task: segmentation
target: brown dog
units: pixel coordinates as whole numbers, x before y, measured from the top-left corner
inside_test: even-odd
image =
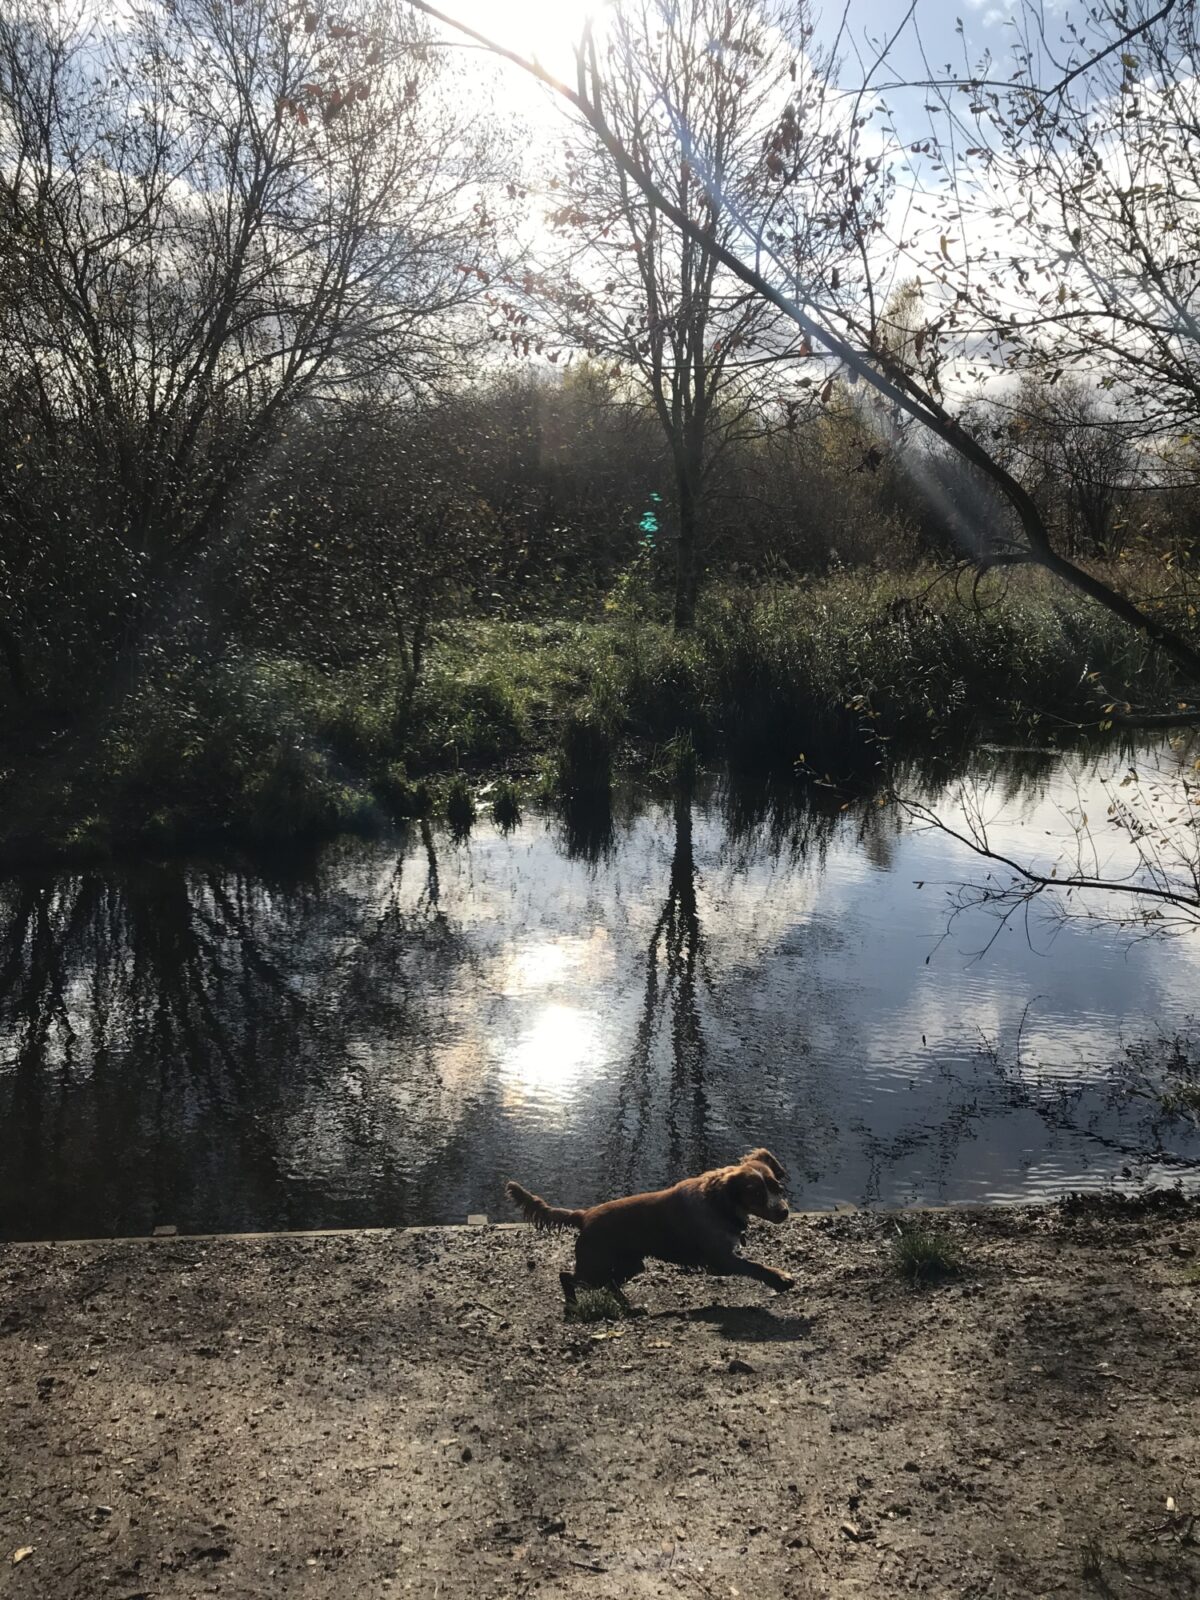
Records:
[[[750,1277],[783,1291],[794,1286],[791,1276],[738,1255],[737,1251],[750,1216],[780,1224],[790,1215],[782,1186],[785,1170],[769,1151],[761,1147],[748,1153],[740,1162],[684,1180],[665,1190],[619,1198],[584,1209],[555,1208],[511,1180],[506,1191],[531,1223],[539,1229],[577,1229],[574,1275],[564,1272],[560,1275],[567,1302],[574,1301],[576,1283],[612,1289],[624,1303],[622,1285],[642,1271],[647,1257],[718,1274]]]

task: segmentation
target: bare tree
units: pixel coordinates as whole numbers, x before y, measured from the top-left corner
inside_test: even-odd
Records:
[[[445,370],[455,350],[454,311],[479,292],[482,273],[464,271],[493,241],[478,187],[495,169],[494,132],[441,82],[444,71],[420,24],[368,0],[350,0],[337,27],[282,0],[150,0],[119,20],[68,0],[14,0],[0,19],[0,274],[0,397],[26,419],[22,448],[5,458],[0,483],[0,590],[25,601],[4,635],[12,672],[12,638],[36,633],[68,598],[71,571],[95,565],[107,588],[96,629],[111,649],[137,644],[149,624],[201,584],[205,559],[236,527],[235,496],[297,402],[379,378],[418,389]],[[58,589],[37,606],[35,579]]]
[[[979,327],[1003,339],[1007,363],[1050,375],[1075,368],[1118,401],[1129,432],[1152,440],[1200,425],[1200,86],[1195,65],[1200,52],[1200,20],[1194,5],[1153,5],[1150,0],[1107,0],[1063,21],[1049,38],[1043,8],[1025,0],[1018,12],[1014,77],[1005,84],[985,81],[986,64],[930,86],[938,150],[952,176],[953,218],[945,220],[954,248],[937,252],[936,271],[976,315]]]
[[[673,475],[676,518],[675,625],[687,629],[694,617],[706,539],[706,502],[729,452],[796,407],[813,378],[793,363],[812,351],[785,316],[731,274],[710,245],[737,250],[744,210],[753,210],[801,274],[848,272],[852,245],[831,195],[845,151],[829,131],[822,65],[808,54],[812,35],[805,0],[768,7],[755,0],[638,0],[613,11],[595,59],[607,123],[614,137],[692,225],[681,232],[612,159],[603,141],[585,126],[568,143],[562,172],[551,181],[560,201],[549,218],[565,244],[557,262],[528,282],[549,308],[561,339],[594,355],[614,359],[648,398],[667,442]]]
[[[1165,653],[1193,685],[1200,684],[1200,650],[1175,619],[1145,605],[1057,549],[1034,498],[978,438],[967,430],[942,397],[936,349],[929,357],[930,336],[914,341],[911,359],[897,354],[875,335],[869,300],[867,318],[818,293],[809,298],[778,286],[795,283],[794,263],[789,261],[786,241],[776,241],[760,216],[734,207],[741,231],[741,253],[712,235],[672,199],[609,119],[606,79],[590,28],[577,51],[576,86],[559,81],[536,61],[530,61],[423,0],[407,0],[415,8],[480,43],[552,87],[590,127],[615,165],[664,219],[715,257],[719,265],[789,318],[854,381],[864,383],[898,413],[917,422],[974,467],[1011,510],[1013,530],[981,552],[986,565],[1001,561],[1034,563],[1101,605]],[[881,47],[854,104],[868,100],[872,73],[888,58],[891,39]],[[847,229],[854,229],[854,182],[848,183],[843,212]],[[856,157],[864,177],[883,160],[883,152]],[[852,111],[848,122],[856,126],[860,116]],[[928,361],[934,362],[934,379],[928,376]],[[870,255],[863,251],[870,275]]]

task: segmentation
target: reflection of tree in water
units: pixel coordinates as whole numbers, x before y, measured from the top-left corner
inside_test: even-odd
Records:
[[[655,1112],[655,1046],[667,1024],[669,1057],[665,1110],[668,1171],[677,1175],[706,1167],[729,1152],[714,1147],[711,1125],[712,1064],[704,1013],[716,1003],[716,986],[708,963],[708,943],[700,919],[694,839],[694,793],[681,785],[675,791],[672,804],[673,844],[666,894],[647,943],[643,989],[634,1043],[619,1086],[617,1141],[620,1168],[629,1184],[641,1170],[646,1138],[652,1130]],[[819,805],[797,785],[725,783],[716,795],[722,818],[727,863],[736,876],[745,876],[753,862],[764,857],[793,865],[810,857],[820,864],[836,824],[837,811]],[[749,1090],[750,1103],[742,1106],[742,1119],[756,1126],[761,1120],[754,1103],[754,1085],[742,1082],[732,1061],[723,1065],[725,1093]]]
[[[703,971],[704,943],[698,910],[691,788],[680,785],[675,791],[673,802],[674,839],[666,896],[649,938],[646,956],[643,993],[633,1049],[620,1083],[618,1139],[625,1143],[624,1162],[627,1184],[632,1184],[652,1120],[654,1043],[664,1017],[670,1017],[670,1068],[666,1111],[669,1171],[677,1175],[708,1166],[707,1095],[705,1085],[705,1045],[701,1011],[701,978],[709,989],[712,982]]]
[[[841,791],[818,783],[784,783],[772,778],[740,779],[729,776],[716,794],[723,825],[725,859],[735,872],[746,873],[755,862],[764,860],[789,867],[812,866],[822,870],[836,829],[847,808]]]
[[[1182,1178],[1200,1169],[1200,1136],[1194,1124],[1168,1116],[1140,1078],[1142,1054],[1131,1048],[1124,1056],[1090,1066],[1081,1062],[1076,1073],[1044,1072],[1022,1059],[1019,1028],[1011,1059],[1005,1057],[996,1041],[982,1037],[974,1070],[965,1073],[955,1064],[941,1063],[936,1074],[942,1086],[941,1109],[936,1122],[922,1122],[885,1137],[854,1123],[868,1165],[863,1194],[852,1197],[866,1204],[876,1204],[886,1192],[893,1201],[904,1196],[894,1174],[920,1156],[928,1162],[917,1198],[939,1198],[949,1191],[962,1145],[978,1139],[984,1125],[1006,1115],[1028,1114],[1039,1119],[1050,1139],[1050,1148],[1065,1144],[1079,1152],[1079,1157],[1093,1156],[1103,1178],[1136,1183],[1157,1172]],[[991,1134],[1005,1148],[1002,1129]]]
[[[400,864],[387,882],[323,881],[314,873],[252,877],[236,870],[195,871],[173,864],[109,874],[67,875],[0,886],[0,1115],[7,1143],[0,1174],[0,1214],[9,1233],[140,1231],[158,1221],[253,1219],[256,1225],[283,1225],[341,1205],[347,1159],[371,1159],[375,1194],[383,1203],[403,1185],[413,1151],[399,1159],[396,1144],[414,1145],[420,1159],[435,1157],[438,1086],[429,1067],[426,1001],[444,988],[436,973],[463,960],[464,944],[440,908],[434,842],[425,831],[423,886],[402,897]],[[372,1059],[393,1057],[398,1042],[405,1050],[405,1094],[395,1095]],[[304,1194],[295,1167],[299,1148],[318,1194]]]
[[[560,806],[559,814],[564,852],[568,860],[579,860],[595,867],[611,859],[616,847],[616,832],[611,793],[606,790],[597,793],[566,797]]]
[[[852,1010],[832,1019],[811,996],[812,1009],[788,1015],[783,1033],[788,1059],[777,1068],[770,1051],[755,1051],[755,1069],[716,1044],[748,983],[752,990],[777,953],[803,974],[815,940],[837,932],[802,918],[790,935],[785,897],[767,945],[722,959],[719,982],[709,969],[724,930],[702,924],[693,836],[693,809],[688,797],[677,793],[672,810],[673,844],[666,893],[644,947],[644,973],[635,1039],[621,1076],[610,1166],[630,1186],[663,1169],[646,1148],[654,1134],[666,1135],[668,1171],[675,1175],[725,1155],[720,1127],[779,1128],[797,1176],[819,1185],[831,1151],[844,1145],[837,1124],[853,1096],[842,1079],[865,1054],[853,1044],[857,1022]],[[960,1184],[964,1152],[984,1138],[1004,1171],[1008,1171],[1014,1115],[1036,1116],[1046,1130],[1045,1150],[1093,1151],[1104,1171],[1193,1164],[1189,1155],[1164,1155],[1159,1127],[1148,1110],[1132,1119],[1126,1088],[1104,1071],[1068,1078],[1009,1070],[992,1058],[985,1074],[935,1067],[928,1094],[917,1093],[909,1126],[879,1134],[862,1118],[845,1126],[859,1152],[842,1151],[863,1172],[862,1191],[845,1197],[868,1201],[904,1183],[904,1171],[918,1163],[920,1192],[935,1195]],[[777,884],[767,874],[763,896],[794,895],[794,868],[821,869],[835,835],[887,869],[898,833],[896,816],[875,805],[849,805],[837,793],[807,793],[797,785],[727,783],[714,792],[724,823],[721,870],[739,880],[756,867],[783,867]],[[1009,794],[1037,795],[1047,773],[1043,757],[1020,753],[1005,769]],[[719,882],[714,878],[707,896],[717,895],[710,917],[721,918]],[[811,1028],[823,1042],[806,1068]],[[888,1098],[888,1119],[902,1110],[903,1100]],[[841,1041],[830,1056],[831,1026]]]

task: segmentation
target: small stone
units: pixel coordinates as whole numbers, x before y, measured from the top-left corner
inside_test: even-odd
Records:
[[[753,1366],[748,1362],[741,1358],[733,1358],[728,1362],[726,1370],[732,1374],[752,1374],[755,1370]]]

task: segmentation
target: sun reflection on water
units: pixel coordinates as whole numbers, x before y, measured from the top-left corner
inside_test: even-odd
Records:
[[[523,1001],[512,1036],[493,1044],[508,1100],[567,1099],[602,1050],[603,1026],[600,1011],[586,1003],[586,994],[599,992],[612,967],[613,955],[605,929],[594,927],[589,936],[521,944],[510,954],[503,980],[503,994]]]
[[[511,1096],[522,1098],[567,1098],[590,1063],[595,1061],[600,1047],[601,1029],[599,1016],[594,1012],[559,1002],[552,1002],[539,1008],[528,1025],[501,1055],[499,1066]]]

